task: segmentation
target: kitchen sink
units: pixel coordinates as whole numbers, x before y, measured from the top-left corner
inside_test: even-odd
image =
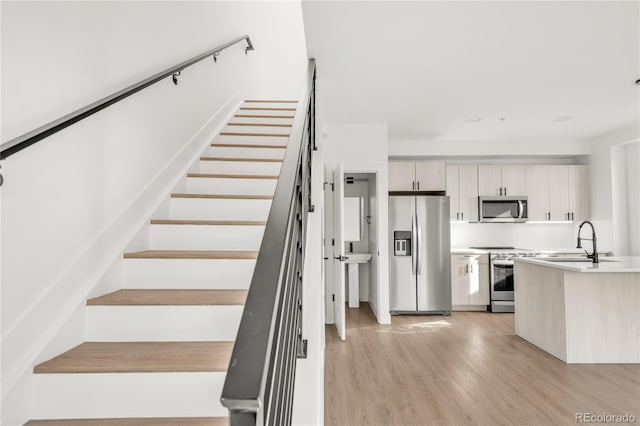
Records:
[[[585,258],[538,258],[536,259],[549,262],[566,263],[564,262],[579,263],[579,262],[586,263],[591,263],[593,259]],[[616,262],[618,261],[600,258],[598,262]]]

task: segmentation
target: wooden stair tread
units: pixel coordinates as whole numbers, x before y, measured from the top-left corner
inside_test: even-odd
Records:
[[[155,425],[162,426],[227,426],[229,420],[225,417],[174,417],[172,418],[116,418],[94,419],[53,419],[31,420],[24,425],[26,426],[151,426]]]
[[[271,200],[273,197],[269,195],[254,195],[232,194],[193,194],[181,193],[171,194],[171,198],[176,198],[215,199],[246,199],[267,200]]]
[[[278,133],[263,133],[243,132],[220,132],[220,136],[235,136],[258,137],[288,137],[291,136],[287,133],[288,134]]]
[[[244,110],[259,111],[263,110],[266,111],[295,111],[296,109],[297,108],[281,107],[240,107],[240,110]]]
[[[279,176],[275,175],[250,175],[228,174],[223,174],[201,173],[188,173],[186,177],[199,178],[210,178],[233,179],[255,179],[259,180],[270,179],[278,179]]]
[[[235,114],[234,117],[243,118],[265,118],[286,119],[292,119],[295,117],[291,115],[268,115],[248,114]]]
[[[35,366],[34,373],[41,374],[88,373],[181,372],[223,372],[227,370],[234,342],[85,342],[54,358]]]
[[[220,225],[227,226],[225,225],[238,226],[265,226],[267,221],[254,221],[232,220],[202,220],[180,219],[155,219],[150,221],[151,224],[160,225],[209,225],[216,226]]]
[[[246,302],[247,290],[217,289],[188,289],[184,290],[164,289],[122,289],[98,297],[92,298],[87,301],[87,305],[128,306],[132,305],[139,306],[154,306],[177,305],[193,306],[198,305],[242,305]]]
[[[292,124],[285,124],[263,123],[242,123],[230,122],[226,125],[233,126],[237,126],[258,127],[292,127]]]
[[[215,147],[219,147],[242,148],[265,148],[286,149],[288,145],[255,144],[238,144],[218,143],[212,143],[211,146]]]
[[[203,161],[219,161],[242,162],[283,162],[283,159],[261,158],[249,158],[227,157],[201,157],[200,160]]]
[[[202,250],[142,250],[144,251],[128,252],[123,255],[125,259],[257,259],[258,251],[224,251]]]
[[[298,101],[296,100],[266,100],[248,99],[250,100],[246,100],[243,102],[250,103],[298,103]]]

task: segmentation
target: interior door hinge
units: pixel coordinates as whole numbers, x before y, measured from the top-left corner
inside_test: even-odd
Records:
[[[335,294],[332,294],[332,301],[335,301]]]

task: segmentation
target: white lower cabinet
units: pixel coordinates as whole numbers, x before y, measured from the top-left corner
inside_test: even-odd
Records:
[[[451,262],[452,274],[451,272],[452,310],[474,310],[485,311],[490,302],[489,293],[489,270],[488,255],[452,255]]]

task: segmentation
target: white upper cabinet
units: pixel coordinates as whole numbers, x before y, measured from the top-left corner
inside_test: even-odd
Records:
[[[495,196],[502,195],[502,166],[498,165],[478,165],[478,192],[480,196]]]
[[[519,196],[526,195],[526,171],[524,165],[502,165],[502,179],[503,195],[508,196]]]
[[[565,165],[553,165],[549,167],[549,179],[550,185],[549,192],[550,196],[549,209],[549,220],[554,221],[559,221],[570,220],[569,209],[569,168]]]
[[[526,167],[526,194],[528,198],[528,204],[529,220],[538,221],[565,221],[570,220],[581,221],[589,218],[589,202],[588,167],[580,165],[535,165]]]
[[[580,165],[569,166],[568,174],[569,180],[569,210],[570,220],[581,221],[588,220],[590,217],[589,175],[588,166]]]
[[[550,206],[549,167],[544,165],[526,165],[526,194],[528,197],[528,220],[537,221],[544,221],[549,220]]]
[[[415,170],[416,190],[425,191],[445,191],[446,187],[446,166],[445,161],[433,160],[428,160],[426,161],[419,161],[415,163]]]
[[[446,193],[450,198],[450,220],[459,220],[460,212],[460,203],[459,180],[459,166],[455,165],[446,165]]]
[[[434,160],[427,160],[423,161],[389,161],[389,191],[446,191],[446,166],[444,161]]]
[[[478,166],[474,165],[446,165],[446,192],[450,199],[450,214],[451,220],[478,221]]]
[[[478,165],[478,191],[480,196],[491,196],[524,195],[526,190],[526,175],[525,166],[521,165]]]
[[[389,191],[410,191],[415,189],[415,162],[403,161],[393,161],[389,163]]]

